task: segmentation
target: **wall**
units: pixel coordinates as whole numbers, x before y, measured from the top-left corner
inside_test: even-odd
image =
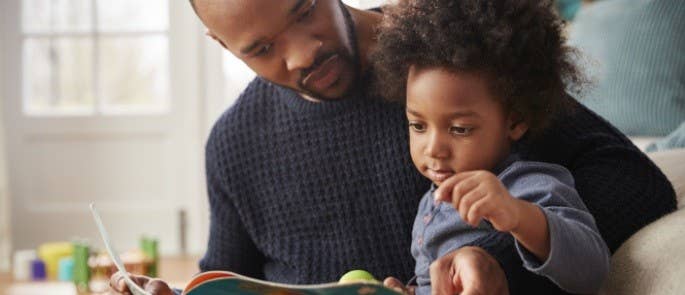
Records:
[[[4,127],[3,104],[6,98],[4,96],[3,85],[1,82],[0,85],[0,271],[5,271],[9,269],[10,234],[9,219],[9,201],[7,183],[7,174],[5,157],[6,153],[5,146]],[[0,69],[3,69],[3,61],[4,53],[1,45],[0,47]],[[0,71],[0,82],[3,80],[3,71]]]

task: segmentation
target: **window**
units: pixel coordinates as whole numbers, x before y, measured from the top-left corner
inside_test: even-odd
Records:
[[[22,81],[22,108],[24,113],[30,116],[53,115],[57,116],[76,115],[160,114],[168,112],[170,107],[169,86],[169,16],[168,0],[21,0],[21,24],[23,76]]]

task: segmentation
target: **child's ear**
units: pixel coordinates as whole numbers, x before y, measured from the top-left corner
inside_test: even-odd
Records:
[[[515,112],[511,112],[508,119],[509,132],[508,133],[508,138],[513,141],[517,141],[523,137],[527,131],[528,131],[529,127],[528,123],[524,120],[520,114]]]

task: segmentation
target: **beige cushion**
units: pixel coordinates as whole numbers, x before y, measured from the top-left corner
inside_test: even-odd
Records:
[[[618,249],[611,259],[611,268],[609,276],[602,289],[601,294],[619,294],[634,295],[684,294],[685,287],[685,210],[679,210],[658,220],[639,231]]]
[[[611,270],[608,278],[599,294],[641,294],[685,294],[685,212],[683,208],[685,197],[685,149],[679,149],[648,154],[651,159],[657,164],[672,183],[676,191],[679,210],[656,221],[639,231],[624,243],[611,258]]]

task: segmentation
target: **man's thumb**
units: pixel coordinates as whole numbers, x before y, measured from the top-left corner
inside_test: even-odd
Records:
[[[455,293],[459,294],[463,292],[464,288],[461,276],[459,270],[457,266],[455,266],[454,273],[452,276],[452,283]]]

